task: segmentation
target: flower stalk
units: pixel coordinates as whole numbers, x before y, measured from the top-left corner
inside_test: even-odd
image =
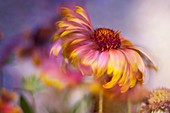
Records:
[[[127,102],[128,113],[131,113],[131,102],[129,98]]]
[[[103,91],[100,91],[99,94],[99,113],[103,113]]]

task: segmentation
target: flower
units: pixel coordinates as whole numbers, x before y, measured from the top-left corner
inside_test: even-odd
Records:
[[[82,79],[82,75],[80,71],[76,69],[72,66],[67,64],[63,65],[63,62],[61,58],[59,56],[58,59],[55,60],[51,58],[52,59],[48,59],[44,60],[44,64],[43,62],[40,68],[40,78],[42,82],[43,82],[45,86],[52,86],[59,89],[63,89],[70,86],[80,83],[81,83]]]
[[[13,92],[7,91],[6,89],[2,88],[0,91],[0,113],[22,113],[22,112],[21,108],[17,105],[15,104],[16,98],[17,95]]]
[[[158,88],[154,90],[153,90],[148,97],[145,103],[142,104],[144,104],[142,108],[142,111],[148,111],[149,113],[152,112],[157,113],[159,111],[161,113],[167,113],[165,112],[170,111],[170,89],[164,88]]]
[[[133,45],[132,43],[121,35],[119,31],[115,31],[111,29],[105,28],[101,28],[93,29],[91,24],[90,19],[87,13],[83,8],[76,5],[74,9],[66,8],[62,8],[61,13],[64,17],[56,23],[58,28],[54,38],[55,43],[51,50],[51,54],[57,56],[61,51],[66,60],[70,62],[75,66],[79,68],[84,75],[94,75],[95,79],[100,81],[105,89],[110,89],[117,85],[119,86],[122,93],[127,91],[129,88],[133,88],[136,84],[138,82],[142,84],[144,81],[144,77],[146,68],[149,67],[156,69],[156,68],[151,59],[147,54],[138,47]]]

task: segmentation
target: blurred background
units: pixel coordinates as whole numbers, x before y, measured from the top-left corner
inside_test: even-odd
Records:
[[[170,0],[128,0],[106,0],[108,1],[100,0],[52,0],[48,1],[44,0],[31,0],[27,1],[21,0],[0,0],[0,87],[4,87],[8,89],[17,88],[21,88],[22,81],[18,78],[24,78],[28,76],[40,74],[40,70],[41,60],[42,59],[48,58],[49,51],[52,44],[51,39],[55,31],[55,22],[60,19],[59,14],[58,8],[61,6],[68,6],[79,5],[85,8],[90,16],[92,24],[94,28],[103,27],[110,28],[121,31],[121,34],[133,42],[133,44],[143,47],[147,52],[151,56],[158,67],[158,72],[150,72],[151,75],[147,75],[145,84],[148,88],[153,89],[159,87],[165,87],[170,88],[169,76],[170,70],[169,68],[170,64],[170,51],[170,39],[169,41],[170,33],[170,12],[169,14],[170,6]],[[42,99],[39,99],[36,101],[41,103]],[[38,98],[44,98],[43,95]],[[40,109],[39,113],[43,113]]]

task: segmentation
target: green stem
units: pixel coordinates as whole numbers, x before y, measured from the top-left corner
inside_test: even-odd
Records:
[[[99,113],[103,113],[103,91],[100,91],[99,94]]]
[[[30,93],[32,100],[32,105],[34,113],[36,113],[36,103],[33,92],[30,92]]]
[[[128,111],[128,113],[131,113],[131,102],[129,98],[128,101],[127,105]]]

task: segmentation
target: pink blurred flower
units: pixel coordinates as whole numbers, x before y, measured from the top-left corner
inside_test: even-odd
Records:
[[[70,65],[66,64],[62,65],[60,64],[64,64],[63,63],[62,59],[56,59],[58,60],[50,59],[46,59],[45,61],[44,59],[42,66],[40,68],[40,76],[41,80],[45,83],[45,85],[49,86],[53,86],[58,88],[61,89],[62,89],[68,86],[78,84],[76,83],[81,83],[82,79],[82,75],[81,72],[76,69]]]
[[[16,101],[16,99],[17,95],[13,92],[10,92],[5,89],[1,89],[0,94],[0,113],[22,113],[22,112],[21,108],[17,105],[15,101]]]
[[[56,33],[54,37],[55,43],[51,50],[51,54],[57,56],[61,52],[66,59],[74,65],[79,68],[84,75],[94,75],[94,78],[98,80],[102,83],[104,88],[108,89],[112,88],[116,85],[119,85],[121,92],[126,92],[129,88],[133,88],[136,84],[138,82],[142,84],[144,81],[144,77],[146,68],[149,67],[156,68],[151,59],[147,54],[138,47],[133,45],[132,43],[121,35],[119,31],[115,31],[107,28],[101,28],[93,29],[91,24],[90,19],[87,13],[83,8],[77,6],[73,9],[67,8],[62,8],[61,13],[62,11],[63,18],[56,23],[58,28]]]

